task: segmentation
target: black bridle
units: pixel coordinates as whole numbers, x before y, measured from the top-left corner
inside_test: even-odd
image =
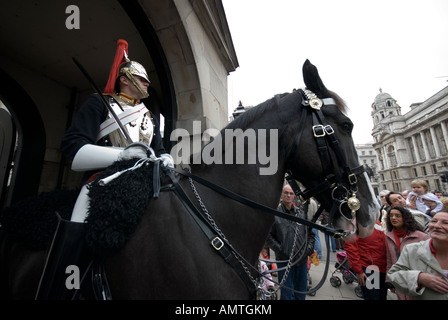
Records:
[[[292,155],[296,153],[301,139],[308,113],[311,113],[312,119],[312,132],[316,142],[317,148],[320,158],[324,175],[323,181],[319,183],[311,189],[302,191],[290,171],[288,170],[286,179],[291,186],[296,196],[304,200],[314,197],[330,189],[333,203],[329,213],[329,225],[331,227],[336,209],[346,219],[351,222],[360,206],[359,200],[356,198],[357,188],[357,176],[363,174],[365,168],[361,165],[355,168],[350,168],[341,150],[340,145],[333,128],[326,119],[321,109],[324,106],[338,106],[333,98],[328,98],[320,99],[312,92],[306,89],[299,89],[294,92],[300,94],[302,111],[301,121],[293,147],[289,152],[288,159],[291,159]],[[319,209],[313,217],[311,221],[314,223],[325,208],[321,205]],[[351,211],[351,217],[347,217],[342,210],[345,203]],[[332,150],[336,159],[336,163],[330,155],[330,150]],[[336,169],[336,164],[343,169],[342,173]],[[356,226],[352,223],[355,230],[349,233],[356,232]]]

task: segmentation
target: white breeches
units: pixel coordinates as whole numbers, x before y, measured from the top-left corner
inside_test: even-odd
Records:
[[[88,209],[90,202],[90,198],[88,195],[88,191],[87,186],[89,185],[87,184],[82,187],[74,207],[71,219],[72,222],[84,222],[86,217],[87,217]]]

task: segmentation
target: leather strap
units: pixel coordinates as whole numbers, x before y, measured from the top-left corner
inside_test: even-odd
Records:
[[[256,289],[252,283],[251,280],[245,272],[241,265],[232,252],[236,252],[226,240],[221,238],[209,222],[199,211],[194,205],[185,193],[174,174],[175,169],[166,167],[168,176],[173,182],[175,195],[177,195],[188,212],[193,219],[209,240],[209,241],[212,246],[236,272],[240,277],[248,288],[251,295],[255,295],[255,291]]]

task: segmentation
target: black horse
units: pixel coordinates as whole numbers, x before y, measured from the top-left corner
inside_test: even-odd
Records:
[[[278,203],[286,171],[303,184],[305,197],[314,196],[326,210],[334,214],[333,227],[355,232],[363,238],[371,233],[378,214],[378,205],[366,174],[359,170],[360,164],[351,135],[353,124],[345,114],[346,108],[342,100],[324,86],[315,67],[307,60],[303,66],[303,74],[306,90],[295,90],[291,93],[279,95],[247,111],[221,131],[217,137],[203,148],[201,156],[217,159],[222,149],[222,164],[212,163],[191,164],[191,173],[245,198],[275,209]],[[242,276],[219,255],[215,247],[221,245],[221,241],[211,244],[174,191],[161,192],[157,200],[151,200],[137,227],[126,245],[106,258],[103,264],[113,299],[249,299],[253,296]],[[257,278],[249,264],[256,265],[258,257],[274,219],[272,215],[263,213],[259,209],[229,198],[214,189],[192,180],[195,187],[194,192],[189,180],[179,175],[179,186],[185,191],[186,195],[202,213],[207,211],[220,233],[232,246],[241,258],[237,265],[244,264],[253,278]],[[44,264],[45,251],[32,252],[18,244],[6,243],[2,234],[0,241],[1,290],[4,298],[33,299]],[[346,204],[354,198],[360,201],[359,209],[349,209]],[[244,156],[238,160],[237,142],[242,143],[245,149]],[[268,163],[261,156],[260,150],[267,151],[272,161]],[[249,131],[255,133],[255,141],[249,141],[252,136],[246,135]],[[226,140],[226,134],[229,130],[235,134]],[[197,198],[202,200],[202,207],[198,203]],[[253,153],[260,155],[253,158]]]

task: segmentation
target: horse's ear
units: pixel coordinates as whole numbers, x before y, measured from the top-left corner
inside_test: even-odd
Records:
[[[319,75],[317,68],[307,59],[304,64],[302,69],[304,82],[307,88],[308,89],[315,93],[318,97],[323,98],[327,97],[329,96],[329,92],[328,90],[323,83]]]

